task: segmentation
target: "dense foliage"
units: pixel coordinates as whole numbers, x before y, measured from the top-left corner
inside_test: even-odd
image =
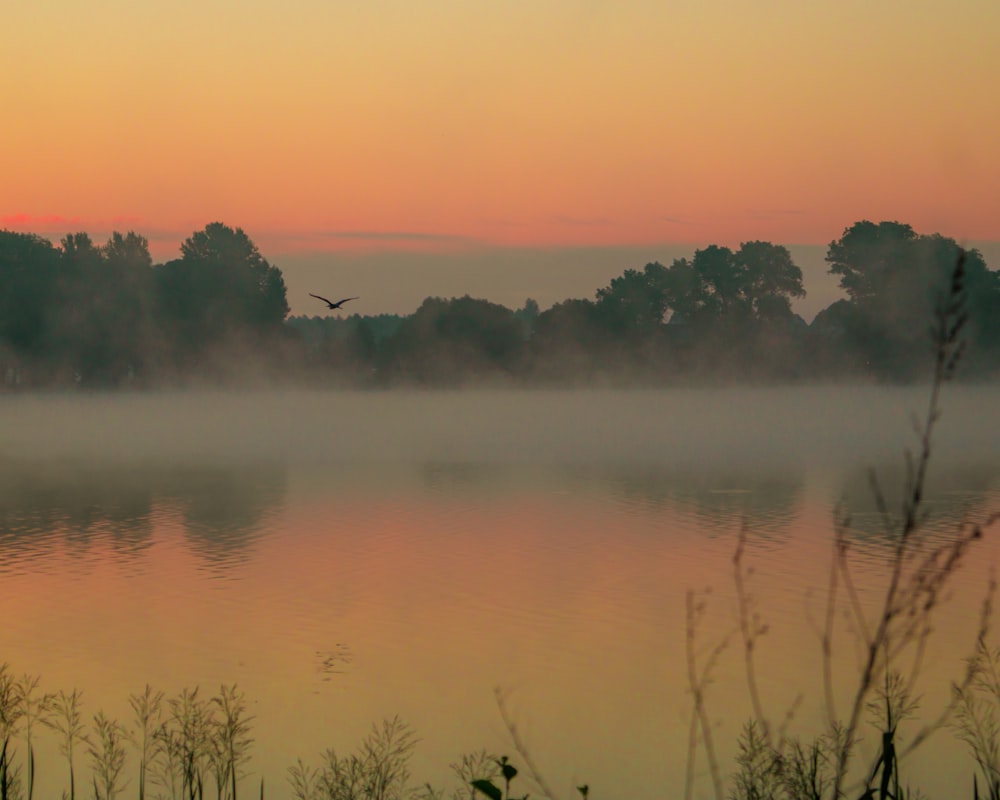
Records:
[[[569,299],[543,311],[530,299],[518,311],[476,298],[427,298],[412,315],[290,317],[281,270],[267,261],[244,231],[213,222],[183,242],[179,259],[154,265],[144,236],[118,233],[99,246],[85,233],[69,234],[56,246],[39,236],[0,230],[0,384],[5,387],[138,386],[287,381],[360,386],[409,384],[454,385],[473,383],[667,383],[728,380],[778,381],[853,378],[899,381],[920,380],[928,349],[926,325],[961,247],[942,235],[919,235],[905,223],[860,221],[830,243],[826,259],[846,295],[807,323],[792,310],[792,299],[804,296],[802,273],[786,247],[760,241],[745,242],[736,250],[712,244],[666,266],[656,262],[627,271],[596,291],[593,299]],[[966,253],[967,377],[993,377],[1000,367],[1000,273],[989,269],[978,250]]]

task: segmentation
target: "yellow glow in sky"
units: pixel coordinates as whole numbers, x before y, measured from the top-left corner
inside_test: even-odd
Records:
[[[51,0],[5,8],[0,40],[3,116],[0,128],[0,227],[61,235],[71,230],[132,229],[172,245],[213,219],[244,227],[268,254],[293,250],[465,241],[517,246],[602,245],[766,239],[786,243],[827,243],[858,218],[895,219],[962,239],[1000,240],[1000,110],[995,83],[1000,71],[1000,5],[993,0],[899,0],[654,2],[402,0],[291,0],[151,2]]]

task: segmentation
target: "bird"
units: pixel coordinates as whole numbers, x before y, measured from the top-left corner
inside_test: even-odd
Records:
[[[321,300],[327,304],[329,309],[338,309],[342,307],[342,305],[350,300],[359,299],[359,297],[348,297],[335,302],[321,296],[310,293],[310,296]]]

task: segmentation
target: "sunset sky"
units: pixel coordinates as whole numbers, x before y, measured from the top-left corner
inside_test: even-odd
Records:
[[[895,219],[970,243],[1000,242],[1000,4],[994,0],[814,0],[627,0],[615,3],[592,0],[367,0],[155,0],[47,1],[5,3],[0,38],[0,227],[58,238],[79,229],[101,240],[112,230],[135,230],[149,238],[156,259],[173,258],[182,239],[214,220],[242,227],[286,276],[293,311],[317,312],[305,291],[366,295],[360,313],[409,312],[425,295],[475,293],[507,304],[588,294],[625,268],[684,255],[696,246],[759,239],[814,248],[806,289],[818,287],[824,246],[857,219]]]

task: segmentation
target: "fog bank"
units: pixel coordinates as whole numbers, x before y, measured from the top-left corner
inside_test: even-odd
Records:
[[[13,459],[77,458],[85,460],[203,460],[219,462],[272,461],[339,465],[420,462],[583,464],[599,462],[646,463],[675,468],[705,464],[761,467],[886,462],[917,446],[912,419],[926,413],[927,389],[864,387],[681,389],[661,391],[616,391],[226,392],[193,392],[102,395],[12,395],[0,398],[0,454]],[[934,439],[936,460],[994,460],[1000,444],[1000,387],[945,387],[942,417]]]

